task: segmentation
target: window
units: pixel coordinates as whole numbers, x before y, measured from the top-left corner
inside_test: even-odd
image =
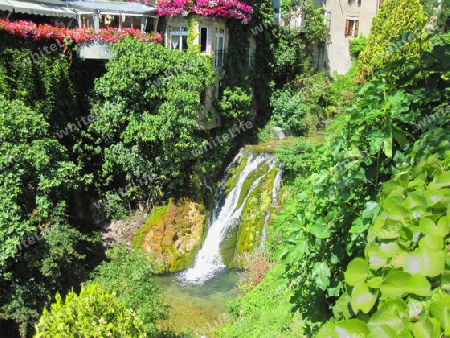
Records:
[[[187,27],[171,27],[170,30],[170,48],[174,50],[186,51],[188,49],[187,40],[188,31]]]
[[[361,0],[348,0],[348,5],[353,6],[361,6]]]
[[[224,62],[225,44],[225,29],[216,29],[216,36],[215,57],[215,68],[219,68],[223,67]]]
[[[357,20],[346,20],[345,35],[346,36],[353,37],[357,37],[358,35],[359,25],[359,21]]]
[[[208,51],[208,29],[205,27],[201,27],[200,30],[200,52],[203,53],[207,53]]]

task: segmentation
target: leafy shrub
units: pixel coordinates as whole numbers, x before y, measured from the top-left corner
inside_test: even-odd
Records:
[[[309,118],[310,112],[309,106],[305,104],[303,97],[300,93],[295,93],[288,89],[276,91],[271,99],[271,105],[273,108],[273,114],[271,119],[275,125],[280,126],[283,130],[292,132],[295,135],[304,135],[315,129],[316,122],[313,118]]]
[[[413,42],[405,45],[394,53],[388,52],[388,47],[392,44],[391,40],[396,37],[400,37],[402,33],[418,33],[423,30],[427,19],[424,13],[422,5],[419,0],[385,0],[373,20],[371,32],[368,37],[367,45],[366,49],[362,51],[359,57],[359,70],[366,78],[370,78],[376,71],[385,68],[388,64],[403,57],[408,57],[417,56],[421,47],[418,42]]]
[[[154,265],[153,257],[148,254],[121,246],[116,246],[106,252],[108,260],[97,267],[92,274],[93,282],[100,285],[104,289],[116,295],[117,299],[127,307],[134,310],[137,317],[142,321],[141,332],[145,332],[149,334],[155,334],[156,331],[155,324],[157,320],[165,318],[167,312],[167,308],[164,304],[161,291],[155,284],[153,275]]]
[[[69,292],[63,301],[59,293],[56,296],[56,302],[51,305],[51,310],[44,309],[42,316],[36,328],[36,338],[68,337],[102,337],[107,336],[122,337],[148,337],[142,333],[141,327],[143,323],[132,309],[127,309],[123,303],[119,302],[115,295],[109,293],[96,284],[92,284],[82,288],[79,295],[73,292]]]
[[[349,40],[350,49],[350,53],[351,55],[354,59],[358,59],[360,53],[366,48],[367,44],[367,38],[362,34],[360,34],[360,36],[356,38]]]
[[[301,322],[301,316],[297,313],[293,314],[293,305],[289,302],[291,291],[287,288],[280,288],[279,284],[282,277],[283,270],[281,265],[275,265],[270,271],[261,283],[243,296],[229,303],[229,312],[234,320],[221,329],[215,330],[219,335],[225,337],[246,338],[263,337],[261,338],[286,337],[302,337]]]
[[[344,116],[333,122],[334,131],[327,144],[317,147],[307,160],[312,167],[300,169],[306,171],[305,176],[295,180],[297,194],[294,199],[286,202],[283,209],[278,213],[275,228],[280,242],[278,254],[286,268],[286,277],[290,280],[294,295],[291,300],[302,313],[305,333],[314,335],[324,320],[332,315],[329,307],[341,293],[344,287],[342,271],[354,257],[362,254],[365,246],[365,234],[377,209],[375,200],[384,183],[409,166],[417,165],[423,156],[433,161],[433,157],[440,157],[448,166],[450,137],[445,131],[449,123],[448,119],[440,119],[428,124],[421,131],[416,128],[417,122],[435,110],[447,106],[449,87],[448,74],[450,64],[442,60],[449,60],[449,44],[443,43],[421,53],[423,62],[417,64],[415,58],[404,64],[405,71],[396,75],[395,81],[390,82],[376,78],[361,88]]]
[[[232,119],[236,119],[239,121],[249,114],[251,100],[251,96],[239,87],[234,87],[233,89],[229,88],[225,89],[219,103],[220,110],[220,114],[224,116]]]
[[[450,311],[450,268],[446,262],[450,245],[450,217],[448,207],[450,200],[450,171],[441,172],[445,165],[437,160],[437,155],[422,159],[418,165],[407,171],[402,171],[392,180],[385,183],[379,206],[380,210],[368,232],[364,258],[356,258],[348,264],[345,274],[346,290],[337,301],[333,310],[336,320],[330,321],[320,331],[316,337],[340,337],[337,333],[355,336],[360,335],[432,337],[449,336],[450,330],[448,323],[448,315]]]
[[[279,139],[279,135],[277,131],[273,128],[277,127],[273,121],[269,121],[264,127],[258,130],[257,134],[257,138],[259,143],[263,143],[271,140],[275,140]]]

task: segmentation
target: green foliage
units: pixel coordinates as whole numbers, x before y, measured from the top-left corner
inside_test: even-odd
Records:
[[[231,119],[240,121],[249,114],[251,101],[251,96],[239,87],[234,87],[233,89],[227,88],[224,90],[219,103],[220,111],[220,115]]]
[[[428,17],[432,17],[435,13],[438,6],[441,1],[437,0],[423,0],[419,1],[421,2]]]
[[[126,308],[124,304],[119,301],[114,294],[109,293],[96,284],[92,284],[82,288],[79,295],[73,292],[69,292],[63,301],[59,292],[56,296],[56,303],[51,305],[51,312],[45,309],[37,326],[36,333],[36,338],[53,337],[72,337],[76,336],[89,337],[122,336],[143,337],[147,337],[142,330],[143,321],[136,314],[133,309]]]
[[[271,140],[275,140],[279,139],[279,135],[277,131],[273,128],[277,127],[275,123],[273,121],[269,121],[264,127],[258,130],[257,135],[258,143],[263,143]]]
[[[195,135],[197,117],[203,108],[204,92],[213,81],[213,74],[208,60],[195,53],[181,53],[167,49],[162,46],[144,43],[130,38],[116,45],[114,51],[118,56],[107,64],[107,73],[95,83],[95,98],[92,111],[98,118],[89,125],[89,133],[85,135],[85,144],[79,144],[80,154],[84,163],[96,160],[95,176],[100,179],[96,183],[98,189],[104,193],[118,186],[125,187],[132,179],[146,175],[152,180],[142,185],[128,199],[131,203],[157,197],[156,191],[164,190],[167,194],[177,188],[181,188],[188,178],[192,158],[191,151],[201,145],[201,139]]]
[[[281,243],[278,253],[286,268],[286,279],[290,280],[294,291],[293,302],[302,313],[307,333],[312,335],[323,320],[331,315],[328,307],[341,293],[344,287],[342,272],[352,258],[362,253],[365,246],[365,234],[377,210],[376,197],[384,183],[390,180],[401,168],[418,163],[421,157],[436,154],[444,158],[448,157],[448,137],[443,130],[448,126],[448,119],[440,118],[418,130],[417,122],[434,111],[447,106],[450,64],[446,61],[450,52],[448,43],[436,44],[430,51],[422,51],[422,58],[418,64],[414,58],[408,62],[403,61],[404,72],[398,74],[387,83],[384,73],[382,79],[375,79],[361,88],[345,115],[335,121],[333,134],[328,143],[317,148],[309,157],[304,154],[300,160],[311,165],[301,167],[301,175],[294,182],[297,193],[294,200],[286,202],[275,225]],[[362,286],[358,292],[365,296],[367,290]],[[360,305],[367,309],[369,303]]]
[[[367,38],[362,34],[359,35],[361,36],[349,40],[350,50],[350,54],[354,60],[357,60],[361,52],[366,48],[367,44]]]
[[[450,200],[450,173],[447,166],[434,155],[423,158],[418,165],[399,173],[395,178],[384,185],[379,205],[380,210],[368,232],[364,258],[356,258],[348,264],[345,274],[346,290],[336,303],[333,310],[336,320],[328,322],[320,331],[316,337],[338,337],[336,331],[344,332],[348,335],[376,335],[427,337],[450,336],[450,329],[447,322],[450,311],[450,300],[448,278],[450,271],[447,254],[449,244],[450,222],[448,207]],[[345,325],[351,321],[353,325]]]
[[[359,69],[363,76],[370,79],[375,72],[385,67],[391,62],[398,60],[404,57],[409,58],[417,55],[421,47],[419,42],[415,39],[400,48],[394,52],[389,52],[388,49],[392,43],[392,39],[400,37],[402,33],[409,33],[420,34],[424,29],[427,19],[423,11],[423,7],[419,0],[386,0],[382,5],[373,20],[371,32],[369,35],[366,49],[362,51],[359,57]]]
[[[92,274],[93,282],[99,285],[110,293],[114,293],[119,301],[124,304],[126,308],[133,309],[137,318],[143,323],[140,326],[140,333],[145,333],[149,335],[155,335],[157,331],[155,325],[157,320],[165,318],[167,310],[164,304],[160,289],[155,284],[153,275],[154,267],[154,262],[152,256],[137,250],[130,249],[120,246],[109,249],[106,253],[108,260],[97,267]]]
[[[450,0],[442,0],[441,3],[441,9],[438,14],[437,21],[437,25],[439,29],[442,33],[446,33],[449,32],[450,26]]]
[[[283,270],[281,266],[277,264],[268,274],[262,282],[242,297],[229,303],[229,308],[233,321],[223,328],[216,331],[220,337],[234,337],[238,338],[265,337],[269,338],[276,337],[303,337],[301,329],[301,319],[298,313],[292,314],[292,305],[289,301],[291,292],[287,287],[279,288],[279,280],[282,276]]]
[[[276,91],[271,99],[271,105],[273,108],[273,114],[271,119],[275,125],[280,126],[283,130],[288,131],[295,135],[304,135],[315,129],[318,120],[313,119],[309,107],[304,101],[303,96],[299,93],[293,93],[290,89],[283,90]]]
[[[322,8],[316,8],[314,0],[288,0],[282,2],[282,15],[284,19],[288,19],[291,17],[291,13],[294,8],[301,7],[306,19],[301,27],[301,36],[304,41],[307,45],[319,43],[324,43],[326,39],[327,35],[323,22],[324,20],[322,13]]]

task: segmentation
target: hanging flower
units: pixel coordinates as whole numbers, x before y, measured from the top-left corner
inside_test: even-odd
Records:
[[[241,23],[246,24],[252,19],[250,14],[254,11],[252,7],[238,0],[160,0],[158,3],[158,16],[186,16],[184,12],[191,13],[203,16],[216,16],[241,20]]]
[[[76,43],[93,41],[118,42],[128,36],[143,41],[158,43],[162,41],[161,33],[146,33],[134,28],[125,28],[121,29],[107,28],[96,30],[92,28],[85,28],[69,29],[64,27],[60,28],[45,24],[37,25],[30,21],[24,21],[20,20],[14,22],[0,19],[0,31],[6,32],[10,34],[24,38],[31,38],[36,41],[48,39],[53,39],[62,42],[67,37],[74,41]]]

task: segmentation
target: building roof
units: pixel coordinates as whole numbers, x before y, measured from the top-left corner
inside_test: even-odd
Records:
[[[3,6],[2,5],[3,3],[5,7],[11,7],[5,10],[12,11],[19,13],[25,13],[29,14],[45,16],[62,17],[69,17],[76,18],[76,12],[68,7],[65,3],[61,1],[57,4],[57,0],[38,0],[42,3],[37,3],[37,1],[26,1],[28,2],[13,0],[0,0],[0,10]],[[54,4],[50,4],[51,1]]]
[[[12,0],[0,0],[0,10],[5,11],[13,11],[17,13],[23,13],[46,16],[63,17],[75,17],[79,14],[88,14],[96,12],[103,14],[135,16],[151,16],[156,17],[157,13],[157,9],[155,6],[138,3],[126,2],[97,1],[75,0],[30,0],[26,1]]]
[[[93,12],[97,9],[100,13],[109,14],[129,14],[152,16],[156,16],[157,9],[155,6],[138,3],[130,2],[122,2],[100,1],[74,0],[64,0],[71,7],[86,12]]]

